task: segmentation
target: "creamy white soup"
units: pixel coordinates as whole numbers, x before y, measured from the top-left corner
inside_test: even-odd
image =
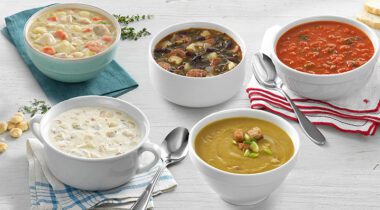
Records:
[[[110,157],[125,153],[135,148],[141,139],[140,129],[136,121],[127,114],[118,110],[102,107],[82,107],[66,111],[55,117],[50,126],[49,131],[49,140],[57,149],[69,154],[76,156],[88,158],[97,158]]]
[[[32,47],[44,53],[60,58],[75,59],[89,57],[97,54],[108,48],[115,40],[117,34],[110,20],[100,14],[93,11],[71,8],[67,8],[44,12],[31,24],[27,35]]]

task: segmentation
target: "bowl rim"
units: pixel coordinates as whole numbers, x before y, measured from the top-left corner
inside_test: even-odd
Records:
[[[278,116],[268,112],[260,110],[255,110],[247,108],[236,108],[234,109],[229,109],[215,112],[206,116],[197,122],[192,128],[190,132],[189,139],[189,145],[190,151],[197,160],[209,169],[215,172],[220,173],[226,175],[244,177],[250,177],[265,176],[270,174],[275,173],[281,170],[292,162],[295,161],[300,149],[300,137],[297,131],[289,122],[282,118]],[[264,115],[270,116],[286,125],[294,133],[295,137],[294,140],[285,129],[281,128],[280,129],[284,130],[288,135],[291,139],[294,147],[294,152],[290,159],[280,166],[267,171],[256,173],[248,174],[244,174],[234,173],[222,170],[215,167],[209,164],[200,157],[196,152],[194,146],[196,136],[201,129],[210,124],[219,120],[232,118],[234,117],[222,117],[230,113],[235,113],[237,112],[243,112],[260,113]],[[219,119],[207,122],[210,118],[215,116],[222,116]],[[279,127],[277,123],[268,120],[262,119],[263,120],[271,123]],[[200,127],[200,123],[208,122],[204,126]],[[199,129],[197,133],[193,133],[195,129]],[[243,117],[254,118],[250,116],[241,116]]]
[[[271,57],[277,61],[281,66],[287,70],[300,75],[305,76],[315,77],[322,78],[336,78],[340,77],[349,76],[356,73],[357,71],[361,71],[366,68],[372,62],[377,59],[379,51],[379,39],[373,30],[368,26],[354,19],[339,16],[324,15],[320,16],[311,16],[297,19],[292,21],[281,27],[279,31],[276,34],[273,41],[271,49]],[[279,38],[285,33],[295,27],[305,24],[319,21],[329,21],[343,23],[349,25],[358,29],[364,33],[370,40],[374,48],[374,52],[371,58],[367,62],[360,66],[351,70],[342,73],[328,74],[312,74],[304,72],[298,71],[290,67],[285,64],[279,59],[277,55],[276,48]],[[354,25],[354,23],[358,25]]]
[[[147,117],[141,109],[134,105],[121,99],[105,96],[88,95],[90,96],[82,96],[76,97],[60,102],[56,104],[46,113],[42,117],[38,126],[40,130],[42,139],[43,140],[39,140],[46,146],[46,145],[55,152],[60,154],[68,158],[85,162],[96,162],[111,161],[115,160],[120,159],[135,151],[140,149],[149,139],[150,127],[150,123]],[[129,108],[134,109],[140,114],[142,115],[142,119],[140,123],[146,123],[146,128],[145,135],[141,138],[140,142],[136,145],[130,150],[128,152],[113,156],[108,157],[94,158],[88,158],[77,156],[72,155],[64,152],[56,148],[55,146],[51,145],[50,140],[42,133],[47,133],[42,131],[42,123],[46,124],[44,127],[46,130],[49,126],[49,122],[55,119],[48,113],[52,113],[56,109],[61,106],[65,107],[67,103],[75,103],[82,100],[96,100],[99,99],[111,101],[111,103],[107,105],[100,105],[103,107],[118,110],[117,108],[114,108],[113,103],[119,103],[123,105],[129,106]],[[74,108],[84,107],[75,105],[75,107],[64,110],[67,111]],[[56,116],[63,113],[64,112],[59,112]],[[93,104],[89,106],[97,106]],[[133,120],[138,121],[134,117]]]
[[[23,33],[24,40],[26,44],[30,48],[35,52],[47,58],[60,61],[66,61],[71,62],[87,60],[101,56],[107,53],[113,49],[117,45],[120,40],[121,36],[121,29],[119,24],[115,17],[111,14],[104,10],[98,7],[92,5],[80,3],[60,3],[56,4],[50,5],[38,11],[31,16],[27,21],[24,26]],[[116,37],[113,43],[103,51],[95,55],[83,58],[61,58],[46,54],[34,48],[29,41],[27,37],[28,32],[33,21],[42,14],[51,10],[57,9],[59,8],[72,8],[89,10],[95,12],[99,13],[107,18],[112,23],[115,28],[116,33]]]
[[[156,68],[157,68],[169,75],[173,75],[175,77],[192,80],[208,80],[225,76],[228,76],[232,72],[241,66],[246,58],[246,46],[243,40],[240,35],[236,33],[230,28],[224,25],[210,21],[184,21],[186,22],[181,22],[174,24],[172,24],[160,30],[150,41],[148,49],[149,57],[154,64]],[[240,62],[232,69],[227,72],[215,76],[207,77],[190,77],[177,74],[168,71],[161,67],[156,61],[153,56],[153,50],[154,48],[153,43],[157,41],[158,36],[162,35],[166,36],[172,33],[182,30],[193,28],[197,28],[212,29],[206,27],[197,27],[201,24],[209,25],[209,27],[214,26],[224,29],[222,30],[218,30],[230,36],[238,44],[242,52],[242,58]],[[172,32],[167,33],[166,31],[176,27],[180,27],[183,28]],[[233,37],[232,36],[236,37],[236,41]],[[187,26],[192,24],[194,26]],[[159,40],[158,41],[162,40],[162,38]]]

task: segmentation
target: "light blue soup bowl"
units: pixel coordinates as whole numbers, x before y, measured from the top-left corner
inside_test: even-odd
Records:
[[[58,4],[47,7],[39,11],[29,18],[24,28],[24,36],[26,51],[35,66],[45,75],[50,78],[58,81],[72,83],[85,81],[96,77],[101,71],[105,70],[105,67],[113,60],[121,34],[120,27],[116,19],[109,13],[99,8],[92,6],[83,4],[72,3],[68,4]],[[32,47],[27,37],[30,26],[41,14],[51,10],[62,9],[66,8],[73,8],[91,11],[98,13],[109,19],[114,26],[117,33],[115,40],[109,47],[102,52],[90,57],[72,59],[55,57],[44,53]]]

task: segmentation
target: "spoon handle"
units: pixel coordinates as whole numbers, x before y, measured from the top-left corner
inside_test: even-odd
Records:
[[[309,120],[298,108],[291,99],[282,88],[279,88],[278,90],[287,100],[290,104],[293,109],[301,127],[302,127],[308,137],[316,144],[321,145],[325,144],[326,140],[324,136]]]
[[[131,208],[131,210],[143,210],[147,209],[147,206],[152,194],[154,187],[158,180],[161,174],[165,168],[166,167],[166,163],[164,162],[163,161],[152,180],[149,183],[142,194],[139,198]]]

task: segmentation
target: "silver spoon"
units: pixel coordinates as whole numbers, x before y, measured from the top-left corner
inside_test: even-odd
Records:
[[[131,208],[131,210],[143,210],[147,209],[147,206],[155,185],[163,170],[168,166],[177,163],[181,161],[186,157],[188,150],[187,143],[188,145],[188,139],[189,133],[187,129],[181,127],[177,127],[168,134],[165,139],[161,144],[161,159],[163,163],[158,170],[156,174],[145,190],[140,197],[136,202]]]
[[[298,108],[291,99],[282,88],[283,84],[282,80],[278,76],[275,67],[271,58],[264,54],[263,53],[261,58],[259,53],[255,53],[253,59],[254,68],[253,72],[256,79],[258,83],[264,87],[271,89],[274,89],[281,93],[287,100],[290,104],[293,109],[302,129],[303,129],[306,134],[315,144],[322,145],[326,143],[326,140],[322,133],[320,132]],[[258,73],[258,69],[264,69],[267,74],[266,80],[263,80]]]
[[[152,180],[151,180],[142,194],[139,198],[131,208],[131,209],[136,210],[144,210],[147,208],[148,202],[152,194],[155,185],[164,169],[168,166],[177,163],[181,161],[186,157],[188,150],[187,148],[189,132],[188,129],[181,127],[177,127],[169,133],[161,144],[160,148],[161,150],[161,157],[162,163]],[[130,202],[121,202],[127,198],[108,198],[110,199],[105,199],[96,204],[93,208],[108,205],[116,206],[126,204]]]

